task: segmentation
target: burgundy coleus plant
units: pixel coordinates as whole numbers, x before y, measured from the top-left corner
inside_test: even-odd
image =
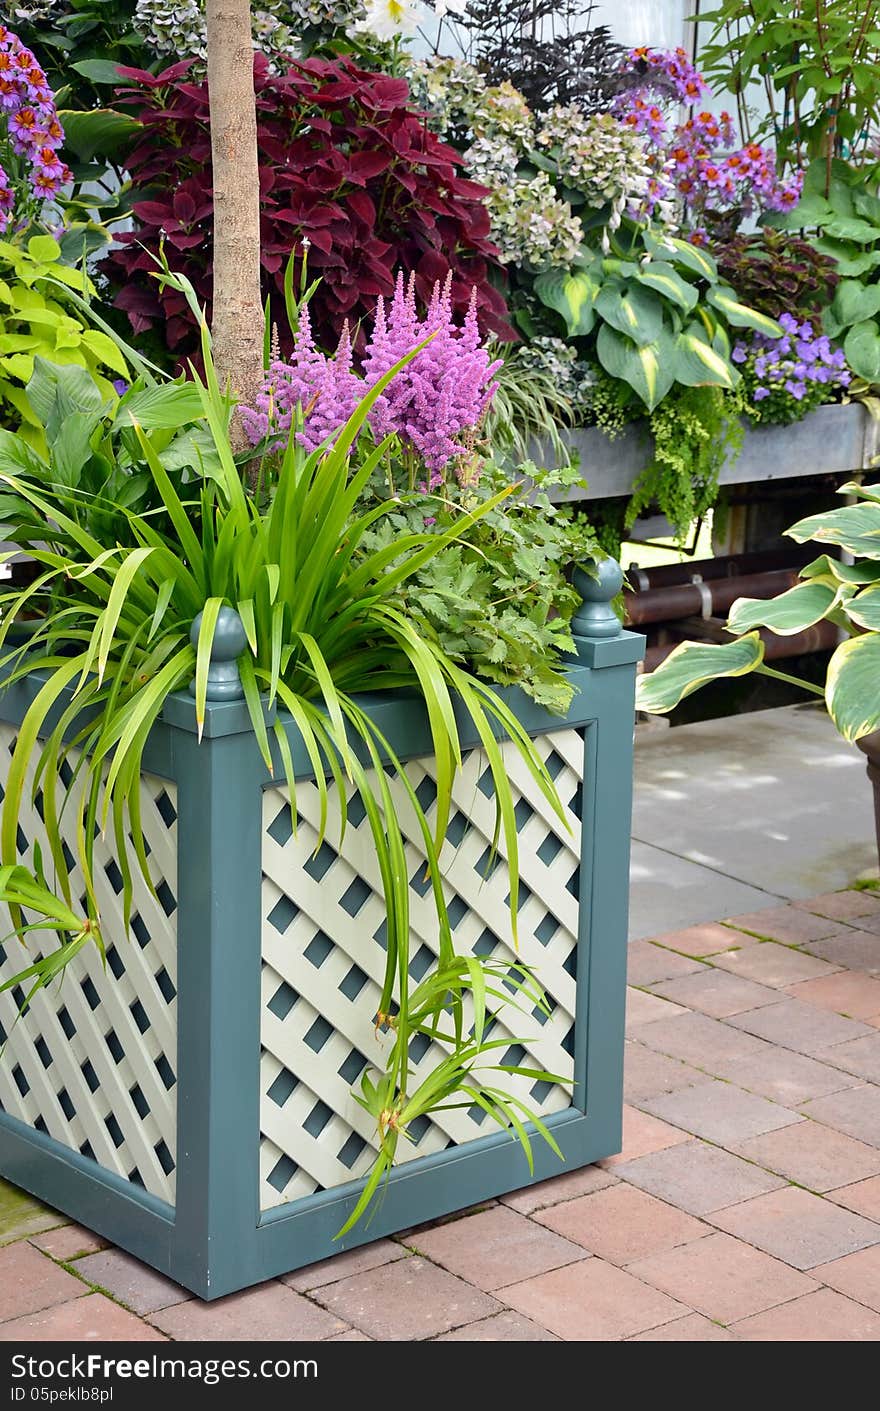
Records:
[[[299,264],[307,240],[309,276],[322,280],[309,308],[317,341],[334,347],[346,319],[357,337],[361,319],[374,308],[377,297],[392,295],[398,269],[414,273],[417,296],[426,304],[436,282],[450,275],[453,310],[463,316],[475,291],[481,330],[507,338],[516,337],[506,320],[506,304],[498,286],[502,277],[490,235],[483,187],[461,176],[459,155],[429,131],[422,115],[411,107],[406,81],[363,70],[350,61],[309,60],[280,75],[271,73],[264,56],[256,54],[255,65],[259,136],[264,288],[284,337],[283,280],[291,251]],[[143,136],[127,160],[134,190],[134,226],[102,264],[136,332],[156,326],[178,357],[192,352],[196,342],[193,322],[182,295],[157,285],[155,257],[162,243],[171,269],[186,274],[210,311],[213,202],[207,85],[189,79],[190,62],[182,62],[158,74],[121,68],[128,85],[119,95],[143,123]]]

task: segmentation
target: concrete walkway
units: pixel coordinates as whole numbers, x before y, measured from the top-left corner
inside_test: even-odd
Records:
[[[679,727],[651,726],[637,729],[630,938],[635,939],[765,907],[779,900],[795,900],[842,887],[877,868],[871,791],[861,753],[841,740],[820,704],[771,710]]]

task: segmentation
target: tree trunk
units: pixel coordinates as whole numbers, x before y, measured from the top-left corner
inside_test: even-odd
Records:
[[[260,281],[260,216],[256,108],[253,78],[253,55],[250,0],[207,0],[207,54],[214,197],[213,309],[212,329],[214,357],[221,387],[229,386],[241,403],[253,404],[263,376],[263,312]],[[237,414],[232,421],[233,448],[241,451],[248,445]]]

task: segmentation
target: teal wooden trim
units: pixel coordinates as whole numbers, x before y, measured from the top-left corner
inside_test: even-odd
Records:
[[[178,1138],[176,1215],[179,1235],[175,1277],[207,1298],[217,1296],[217,1280],[231,1288],[244,1250],[252,1239],[259,1215],[259,1114],[262,797],[255,781],[259,756],[253,736],[235,735],[199,743],[188,733],[176,740],[175,764],[178,792]]]
[[[595,681],[597,723],[587,732],[579,926],[578,993],[588,998],[579,1015],[585,1022],[576,1032],[576,1063],[584,1072],[586,1109],[596,1125],[597,1141],[610,1152],[619,1150],[621,1135],[632,780],[634,670],[629,664],[603,672]]]
[[[643,659],[645,651],[645,640],[644,635],[622,630],[616,638],[591,640],[586,638],[578,638],[578,654],[581,664],[595,671],[622,665],[634,665]]]
[[[393,1169],[370,1217],[340,1240],[335,1238],[353,1206],[360,1183],[333,1191],[317,1193],[287,1207],[278,1207],[264,1214],[248,1255],[246,1268],[237,1270],[239,1282],[252,1283],[365,1244],[392,1233],[596,1161],[612,1153],[597,1141],[592,1118],[570,1110],[546,1119],[566,1158],[564,1165],[542,1141],[534,1144],[535,1169],[531,1175],[519,1144],[502,1131]]]
[[[0,1169],[6,1179],[170,1275],[175,1267],[175,1242],[174,1209],[150,1193],[9,1115],[0,1111]]]

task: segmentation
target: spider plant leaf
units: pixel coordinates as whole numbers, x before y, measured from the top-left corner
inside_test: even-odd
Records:
[[[298,832],[298,819],[296,781],[295,769],[287,733],[282,723],[277,718],[272,722],[272,727],[279,753],[281,757],[284,775],[290,798],[289,803],[293,835],[296,839]]]
[[[236,602],[236,609],[241,620],[251,652],[256,656],[258,651],[258,646],[253,597]]]
[[[162,580],[157,593],[155,606],[149,629],[147,640],[152,641],[162,624],[174,593],[175,585],[174,579],[169,577]]]
[[[168,662],[140,688],[131,702],[124,727],[119,734],[105,786],[105,798],[109,801],[117,777],[127,754],[140,733],[153,724],[160,713],[168,696],[188,679],[194,664],[193,648],[188,644],[178,650]],[[116,729],[106,730],[96,748],[94,757],[96,762],[106,753]],[[108,807],[105,802],[105,821]]]
[[[271,615],[270,670],[269,693],[268,705],[271,709],[274,703],[281,671],[281,662],[285,616],[285,605],[281,602],[274,602]]]
[[[277,564],[269,562],[265,564],[264,569],[268,585],[269,593],[269,601],[270,605],[275,603],[277,599],[280,582],[280,570]]]
[[[474,1006],[474,1016],[473,1037],[476,1044],[481,1045],[484,1037],[486,1014],[486,992],[485,979],[481,965],[476,957],[467,957],[468,970],[470,975]]]
[[[224,601],[217,597],[209,597],[205,603],[202,613],[196,648],[195,693],[195,710],[199,741],[201,741],[206,711],[208,676],[211,663],[211,656],[218,618]]]
[[[368,1180],[351,1214],[334,1237],[334,1239],[340,1239],[352,1229],[359,1221],[369,1206],[382,1179],[390,1170],[393,1160],[394,1153],[383,1150],[379,1154],[371,1172]]]
[[[79,659],[50,658],[51,672],[26,712],[18,731],[16,743],[6,776],[0,828],[0,845],[2,860],[9,864],[16,863],[18,827],[22,797],[27,769],[49,712],[79,671]]]
[[[478,733],[492,773],[496,806],[504,835],[509,876],[509,906],[513,943],[518,948],[519,867],[518,862],[518,837],[513,799],[502,753],[477,696],[462,672],[456,672],[456,683],[464,705]]]
[[[413,667],[420,684],[421,692],[428,714],[435,756],[437,793],[436,808],[435,846],[438,853],[442,847],[448,827],[454,769],[461,766],[461,754],[457,724],[448,688],[436,657],[424,639],[404,616],[392,607],[385,605],[375,610],[387,626],[388,631],[401,647]]]
[[[100,624],[100,634],[98,654],[98,682],[102,682],[106,669],[108,659],[130,585],[138,574],[142,566],[152,555],[154,551],[151,547],[140,547],[132,551],[124,559],[115,575],[112,588]]]
[[[306,705],[287,685],[283,680],[279,680],[278,687],[279,698],[295,722],[308,754],[319,795],[319,806],[318,847],[324,841],[328,809],[328,790],[324,763],[313,726],[317,726],[317,722],[311,721]],[[327,757],[331,761],[335,753],[332,746],[328,744]],[[339,792],[340,801],[345,799],[345,792],[343,787]]]
[[[260,754],[271,776],[275,774],[262,700],[260,694],[252,659],[245,652],[239,662],[239,674],[244,694],[245,702]]]
[[[331,673],[318,643],[310,633],[300,631],[297,635],[307,654],[331,722],[333,726],[334,741],[339,752],[347,776],[351,781],[351,753],[348,742],[341,702]]]
[[[332,776],[336,790],[336,801],[339,809],[340,823],[338,844],[341,849],[347,823],[348,809],[347,791],[344,775],[339,763],[337,752],[326,728],[323,715],[310,704],[302,704],[308,716],[311,732],[319,747],[319,768],[322,779],[326,777],[323,765],[320,761],[322,753]],[[320,839],[322,842],[326,828],[327,804],[326,792],[322,802]]]
[[[203,550],[186,510],[179,498],[161,460],[140,425],[134,421],[134,430],[163,502],[177,534],[182,552],[197,582],[203,582]]]

